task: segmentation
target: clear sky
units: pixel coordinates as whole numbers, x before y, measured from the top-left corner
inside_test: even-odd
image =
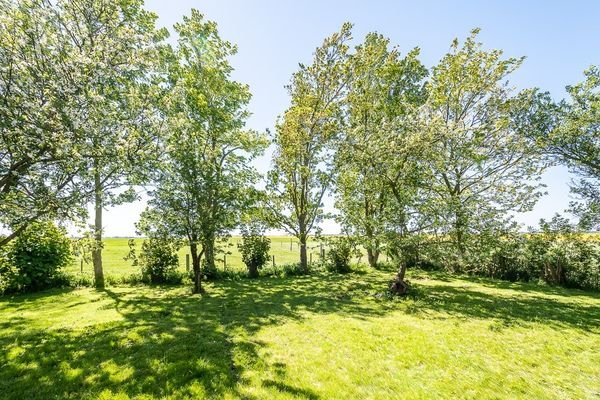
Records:
[[[557,100],[565,96],[564,86],[582,80],[582,71],[592,64],[600,64],[600,1],[366,1],[222,0],[146,0],[146,7],[159,15],[159,25],[169,28],[195,7],[209,19],[217,22],[222,38],[238,45],[239,52],[232,60],[235,79],[250,85],[253,98],[249,108],[253,114],[247,125],[251,128],[261,130],[273,127],[276,118],[290,103],[284,87],[300,62],[309,63],[312,52],[326,36],[337,30],[345,20],[354,23],[354,39],[359,42],[367,32],[377,31],[389,37],[404,53],[416,46],[421,47],[421,60],[428,67],[434,65],[448,50],[453,38],[463,39],[474,26],[482,29],[479,38],[487,48],[502,48],[507,56],[527,56],[526,61],[510,80],[516,88],[537,87],[548,90]],[[532,212],[517,216],[517,220],[526,225],[536,225],[539,218],[549,217],[567,207],[570,198],[568,186],[571,177],[563,167],[553,167],[544,176],[548,193]],[[109,209],[104,217],[106,236],[134,235],[134,225],[146,203],[142,201]],[[262,172],[269,168],[269,154],[255,163]],[[331,222],[324,224],[325,233],[337,233],[337,227]],[[333,201],[329,198],[326,203],[330,208]]]

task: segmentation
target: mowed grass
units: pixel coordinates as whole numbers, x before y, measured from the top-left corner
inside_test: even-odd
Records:
[[[384,294],[393,271],[371,271],[360,274],[339,275],[326,273],[296,278],[268,278],[208,283],[206,296],[190,295],[189,287],[112,287],[102,291],[84,289],[0,298],[0,399],[187,399],[191,398],[240,399],[594,399],[600,398],[600,295],[596,293],[482,279],[455,278],[445,275],[412,271],[409,276],[415,290],[408,299],[394,299]]]
[[[123,276],[139,272],[139,267],[133,266],[131,260],[123,260],[129,252],[128,238],[106,238],[104,242],[103,255],[103,267],[105,275],[114,276]],[[269,266],[272,262],[272,256],[275,256],[275,265],[280,265],[299,262],[299,251],[297,239],[287,236],[270,236],[271,244]],[[227,243],[220,243],[221,248],[225,253],[218,254],[217,269],[246,270],[236,244],[241,242],[241,236],[232,236]],[[92,263],[84,263],[82,269],[81,258],[76,258],[67,271],[71,273],[82,273],[90,277],[94,276]],[[312,256],[313,262],[319,262],[320,243],[313,240],[308,242],[308,251]],[[189,247],[185,246],[179,250],[179,270],[184,271],[186,267],[186,254],[189,254]],[[139,256],[144,238],[135,238],[135,248],[138,256]]]

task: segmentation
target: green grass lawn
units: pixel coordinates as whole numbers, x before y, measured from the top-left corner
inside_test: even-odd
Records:
[[[114,276],[121,276],[139,272],[139,267],[132,266],[131,261],[125,261],[124,257],[129,253],[128,238],[108,238],[104,240],[103,259],[103,264],[105,275]],[[275,256],[276,265],[299,262],[299,252],[297,240],[288,236],[270,236],[271,244],[270,256]],[[222,253],[218,257],[217,268],[222,269],[226,268],[236,270],[245,270],[237,245],[242,239],[238,236],[232,236],[222,249],[231,254],[225,254],[225,261]],[[67,271],[71,273],[82,273],[90,277],[93,277],[93,265],[83,263],[83,272],[81,268],[80,258],[76,258]],[[314,240],[308,242],[309,255],[312,252],[312,261],[319,262],[320,244]],[[186,267],[186,256],[189,252],[189,247],[182,247],[179,252],[179,269],[183,271]],[[138,237],[135,241],[137,254],[139,254],[143,240]],[[271,257],[269,264],[273,261]]]
[[[406,299],[392,299],[383,294],[393,272],[375,271],[345,275],[323,274],[297,278],[269,278],[208,283],[206,296],[192,296],[188,287],[110,287],[103,291],[84,289],[0,298],[0,399],[185,399],[189,398],[262,399],[458,399],[596,399],[600,397],[600,295],[596,293],[482,279],[453,278],[446,275],[412,272],[413,295]]]

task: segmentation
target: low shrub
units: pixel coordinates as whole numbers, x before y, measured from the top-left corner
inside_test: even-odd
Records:
[[[348,273],[352,271],[350,264],[353,255],[355,251],[355,247],[349,239],[345,238],[336,238],[331,240],[330,239],[329,249],[326,258],[327,260],[326,265],[328,270],[332,272],[343,273]]]
[[[542,220],[537,231],[526,234],[506,232],[490,232],[473,237],[462,260],[461,270],[457,271],[452,259],[453,250],[449,242],[431,240],[422,254],[421,263],[428,262],[440,265],[448,272],[465,272],[471,275],[482,276],[511,281],[541,281],[553,285],[559,285],[576,288],[600,290],[600,243],[588,240],[566,219],[557,215],[549,221]]]
[[[48,221],[42,221],[31,223],[0,255],[0,292],[28,292],[63,286],[66,282],[60,270],[72,261],[71,243],[64,229],[59,227]]]
[[[272,266],[264,267],[261,273],[262,276],[279,277],[284,277],[301,276],[307,274],[303,269],[299,263],[289,263],[276,266]],[[311,265],[309,268],[308,274],[315,271],[315,270]]]
[[[266,264],[269,258],[270,243],[270,239],[263,235],[258,228],[254,227],[242,229],[242,242],[238,244],[238,248],[242,256],[242,260],[248,269],[248,274],[250,278],[257,278],[259,274],[259,270]]]
[[[179,243],[168,238],[155,237],[144,240],[139,258],[139,264],[141,268],[142,280],[151,284],[172,283],[175,281],[180,281],[184,279],[177,274],[178,260],[177,252],[179,248]]]

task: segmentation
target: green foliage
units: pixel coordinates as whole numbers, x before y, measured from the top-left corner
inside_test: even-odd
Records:
[[[347,64],[350,76],[347,91],[343,101],[348,110],[344,117],[341,133],[335,143],[336,206],[340,212],[337,218],[345,231],[357,237],[368,252],[369,265],[375,266],[388,230],[401,227],[406,224],[402,217],[413,202],[416,182],[414,178],[414,160],[423,150],[417,130],[410,129],[416,111],[426,98],[423,81],[427,74],[427,70],[418,59],[419,49],[415,48],[402,58],[398,49],[390,45],[390,40],[376,33],[369,33],[364,40],[349,57]]]
[[[327,268],[331,271],[341,273],[348,273],[352,270],[350,264],[352,257],[356,255],[356,249],[354,243],[348,238],[341,237],[343,238],[337,238],[329,240],[329,248],[327,254]]]
[[[555,105],[548,99],[549,114],[555,118],[554,128],[550,132],[542,131],[534,132],[534,136],[539,140],[549,154],[569,167],[578,177],[572,189],[583,201],[573,203],[572,208],[579,217],[581,225],[586,229],[600,228],[600,151],[600,66],[592,66],[584,71],[585,81],[565,87],[571,99]]]
[[[526,251],[530,271],[538,277],[551,284],[557,284],[572,287],[596,289],[600,289],[600,246],[597,242],[585,241],[568,220],[556,214],[550,221],[540,220],[540,232],[531,235],[528,241]]]
[[[178,267],[178,261],[177,252],[180,246],[178,242],[170,239],[159,237],[153,237],[144,240],[139,258],[139,264],[141,268],[143,279],[147,279],[151,284],[170,283],[179,280],[176,270]]]
[[[18,238],[13,241],[8,249],[3,251],[0,255],[0,292],[16,292],[37,291],[51,287],[60,286],[64,283],[64,278],[60,271],[72,261],[71,242],[67,236],[65,230],[56,226],[50,222],[36,222],[29,225]]]
[[[538,231],[527,234],[500,231],[486,232],[471,238],[462,259],[461,271],[471,274],[511,281],[538,282],[569,287],[592,289],[600,290],[600,244],[594,240],[588,240],[566,219],[557,215],[549,221],[542,220]],[[456,272],[456,260],[455,247],[447,241],[423,238],[419,247],[417,267],[432,265],[451,272]]]
[[[311,274],[312,272],[316,272],[313,264],[308,270],[302,267],[300,263],[286,263],[281,265],[264,267],[261,272],[261,276],[268,277],[275,277],[282,278],[303,276]]]
[[[267,182],[267,189],[269,193],[267,218],[273,226],[282,229],[298,238],[300,245],[300,263],[303,269],[308,270],[306,244],[309,233],[319,230],[319,223],[326,217],[322,203],[326,192],[332,184],[328,149],[340,129],[340,119],[343,112],[343,95],[346,89],[348,78],[346,63],[348,55],[348,42],[351,38],[351,24],[345,23],[339,31],[325,39],[313,54],[313,62],[309,65],[301,64],[299,70],[293,74],[288,90],[291,98],[291,104],[277,123],[274,138],[275,150],[273,156],[274,169],[269,172]]]
[[[245,226],[242,230],[242,242],[238,244],[238,248],[242,256],[242,260],[248,269],[249,275],[252,279],[258,277],[259,270],[269,261],[270,239],[263,235],[258,228],[254,227],[246,228]]]
[[[206,20],[200,12],[192,10],[191,14],[174,26],[179,38],[176,48],[164,57],[169,79],[165,84],[166,95],[160,105],[166,128],[160,144],[162,152],[159,170],[154,177],[155,189],[150,192],[149,207],[143,214],[137,228],[148,236],[157,232],[161,235],[187,240],[193,260],[195,291],[200,293],[202,272],[213,276],[216,272],[217,242],[238,224],[242,215],[254,206],[258,195],[254,185],[259,176],[250,161],[262,153],[268,142],[263,133],[245,129],[245,124],[249,114],[247,107],[251,97],[248,86],[232,79],[232,67],[228,60],[238,51],[234,45],[222,39],[214,22]],[[200,256],[205,261],[205,268],[200,268]]]
[[[434,68],[427,86],[429,97],[422,110],[422,128],[431,133],[430,157],[424,160],[420,178],[425,185],[424,195],[428,203],[428,217],[436,233],[444,236],[455,249],[454,263],[458,271],[466,267],[470,251],[477,247],[477,235],[505,230],[510,224],[510,213],[529,211],[542,194],[539,179],[546,165],[541,162],[541,151],[528,137],[528,133],[542,128],[534,107],[538,98],[536,90],[532,89],[514,93],[507,81],[522,63],[523,58],[504,58],[502,50],[485,50],[477,38],[479,30],[475,29],[461,45],[456,39],[450,50]]]

